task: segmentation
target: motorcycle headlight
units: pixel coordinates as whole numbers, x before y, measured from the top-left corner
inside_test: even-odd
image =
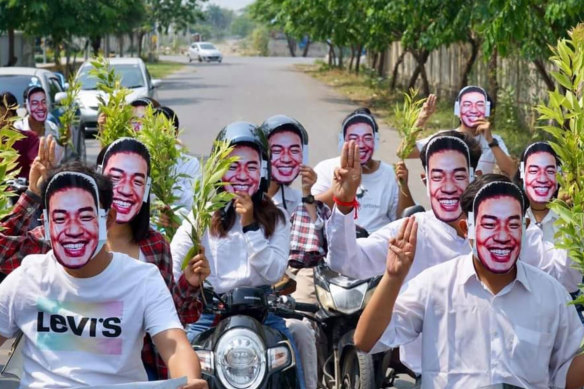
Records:
[[[205,374],[213,375],[214,369],[213,356],[213,352],[206,350],[195,350],[198,356],[200,363],[202,372],[207,373]]]
[[[363,283],[358,286],[350,289],[346,289],[333,284],[329,285],[334,303],[338,311],[347,314],[351,314],[361,309],[367,289],[367,283]]]
[[[287,366],[292,363],[292,358],[291,347],[287,342],[283,345],[268,349],[268,361],[270,372]]]
[[[228,389],[255,388],[261,383],[264,378],[266,371],[266,349],[258,335],[248,329],[238,328],[226,332],[218,342],[215,350],[217,374],[222,384]]]
[[[336,307],[330,292],[318,285],[316,285],[316,292],[318,300],[321,305],[325,310],[330,311],[335,311]]]

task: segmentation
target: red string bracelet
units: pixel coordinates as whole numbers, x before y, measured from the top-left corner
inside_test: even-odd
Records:
[[[333,200],[336,205],[350,207],[354,208],[354,219],[357,219],[358,215],[358,207],[360,206],[359,202],[358,202],[355,197],[351,202],[345,202],[340,200],[334,196],[333,195]]]

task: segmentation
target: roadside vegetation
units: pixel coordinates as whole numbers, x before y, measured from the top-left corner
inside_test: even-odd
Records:
[[[182,69],[185,65],[180,63],[168,61],[158,61],[146,63],[146,66],[152,77],[153,78],[164,78]]]

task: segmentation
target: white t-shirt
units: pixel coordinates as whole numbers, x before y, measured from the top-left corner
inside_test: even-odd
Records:
[[[496,165],[496,160],[492,150],[489,146],[487,141],[482,135],[478,135],[473,138],[479,143],[481,147],[482,153],[475,171],[482,171],[483,174],[488,174],[493,173],[494,169]],[[498,144],[501,149],[505,154],[510,155],[503,140],[499,135],[492,134],[493,138],[497,140]],[[416,145],[420,152],[434,134],[429,137],[417,140]],[[440,131],[441,133],[446,131]]]
[[[360,204],[356,221],[358,225],[364,228],[370,233],[397,219],[397,212],[399,197],[399,187],[393,167],[385,162],[381,162],[379,168],[374,172],[370,174],[362,174],[361,185],[357,193],[357,199]],[[335,168],[340,166],[340,156],[319,162],[314,169],[317,174],[317,180],[312,189],[312,194],[317,195],[327,191],[332,185],[332,181]]]
[[[141,358],[141,350],[146,332],[152,336],[169,329],[182,327],[177,315],[171,296],[157,268],[152,264],[141,263],[124,254],[114,252],[112,262],[99,275],[89,278],[75,278],[69,275],[56,260],[51,251],[47,254],[27,256],[21,266],[11,273],[0,285],[0,336],[11,338],[20,330],[24,333],[23,342],[24,373],[21,382],[21,388],[58,388],[125,383],[148,380]]]

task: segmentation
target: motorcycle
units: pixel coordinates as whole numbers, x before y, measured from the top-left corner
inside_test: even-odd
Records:
[[[192,345],[199,357],[201,363],[202,375],[211,389],[258,388],[265,389],[274,388],[297,388],[296,360],[290,340],[282,333],[263,324],[269,311],[282,317],[301,319],[308,316],[300,312],[316,312],[319,307],[313,304],[305,304],[297,303],[289,296],[278,297],[274,295],[267,295],[262,288],[239,287],[220,297],[208,288],[204,288],[204,300],[213,301],[206,310],[220,316],[217,325],[201,333],[193,340]]]

